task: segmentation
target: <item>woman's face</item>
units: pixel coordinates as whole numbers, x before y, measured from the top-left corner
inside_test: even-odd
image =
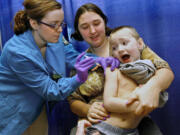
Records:
[[[62,9],[58,9],[51,11],[46,14],[45,16],[40,22],[37,29],[37,32],[41,40],[43,40],[45,42],[55,43],[58,42],[59,37],[61,32],[62,32],[62,26],[61,28],[64,18],[64,13]],[[57,26],[55,28],[51,27],[53,26]]]
[[[86,42],[90,44],[92,48],[96,48],[102,45],[105,40],[106,36],[105,31],[105,23],[102,17],[97,14],[98,13],[92,12],[86,12],[80,16],[79,21],[78,28],[81,35]]]

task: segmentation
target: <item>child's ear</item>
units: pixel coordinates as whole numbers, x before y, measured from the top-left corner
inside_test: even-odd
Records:
[[[145,44],[142,38],[139,38],[138,41],[138,49],[141,50],[144,48]]]

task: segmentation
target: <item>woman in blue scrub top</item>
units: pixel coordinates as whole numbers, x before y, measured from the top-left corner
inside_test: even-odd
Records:
[[[87,79],[88,74],[88,70],[96,61],[92,58],[87,58],[80,60],[84,53],[80,54],[73,49],[72,45],[64,46],[61,33],[64,25],[63,21],[64,19],[64,13],[60,3],[54,0],[25,0],[23,4],[24,6],[24,10],[18,11],[14,18],[14,31],[15,35],[5,44],[0,59],[0,135],[22,135],[28,127],[35,121],[40,114],[45,103],[45,101],[58,100],[65,99],[69,95]],[[65,61],[72,66],[75,64],[75,69],[77,70],[77,74],[70,78],[66,77],[66,72]],[[58,75],[59,78],[55,82],[52,78],[53,75]],[[54,50],[58,51],[58,59],[57,54],[53,54]],[[39,134],[34,131],[34,134]],[[102,61],[105,61],[102,57]],[[56,63],[56,66],[52,65]]]

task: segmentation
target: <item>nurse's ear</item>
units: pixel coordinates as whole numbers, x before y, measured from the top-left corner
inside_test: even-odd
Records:
[[[141,50],[144,48],[145,44],[142,38],[139,38],[138,41],[138,49]]]
[[[37,30],[39,25],[38,26],[38,22],[35,20],[30,18],[29,21],[30,24],[32,29],[35,30]]]

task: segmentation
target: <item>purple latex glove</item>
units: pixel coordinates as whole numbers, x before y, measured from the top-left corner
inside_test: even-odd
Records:
[[[87,52],[84,52],[82,53],[77,57],[75,65],[75,68],[77,72],[77,76],[76,74],[77,78],[77,81],[81,83],[85,82],[87,80],[88,74],[88,70],[95,64],[95,60],[94,59],[90,57],[86,58],[81,61],[81,59],[85,54]]]
[[[120,63],[120,62],[117,58],[111,57],[105,57],[107,58],[103,57],[98,57],[96,60],[97,64],[98,63],[103,67],[104,71],[105,71],[108,66],[111,66],[111,71],[115,70],[114,69],[119,67]]]

